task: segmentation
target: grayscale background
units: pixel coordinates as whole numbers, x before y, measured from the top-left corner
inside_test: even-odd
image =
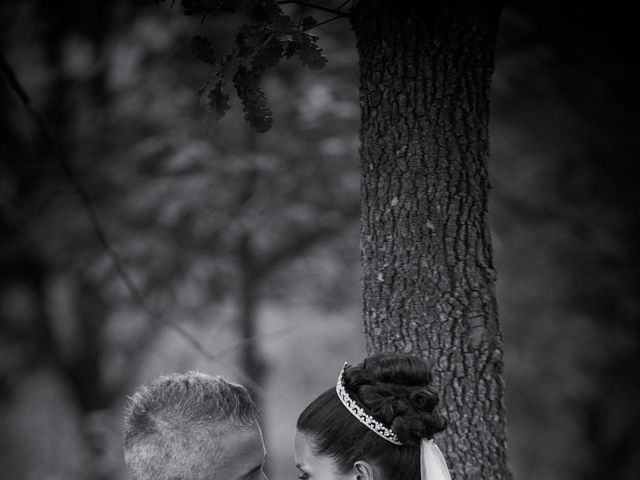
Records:
[[[332,385],[343,361],[357,362],[365,355],[360,313],[358,126],[359,122],[357,55],[347,22],[332,22],[316,30],[330,63],[320,71],[309,71],[293,60],[269,71],[263,84],[274,112],[274,126],[266,135],[250,131],[237,100],[217,126],[199,103],[197,91],[206,78],[206,67],[189,54],[190,37],[201,27],[225,50],[237,26],[230,18],[199,20],[183,16],[178,7],[120,1],[89,2],[5,1],[0,8],[0,39],[3,57],[49,133],[48,141],[4,75],[1,80],[0,243],[0,469],[3,479],[122,480],[129,478],[122,460],[121,421],[128,394],[161,374],[195,369],[259,384],[270,475],[275,479],[294,477],[293,438],[297,415],[312,398]],[[504,336],[510,465],[517,479],[597,479],[604,464],[611,478],[630,479],[640,468],[639,282],[638,85],[633,16],[613,4],[558,7],[556,3],[513,1],[504,9],[497,48],[491,116],[490,208],[499,308]]]

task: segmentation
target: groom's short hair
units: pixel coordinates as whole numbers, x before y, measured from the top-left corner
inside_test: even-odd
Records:
[[[231,428],[250,427],[258,422],[258,412],[249,392],[242,386],[229,382],[218,376],[214,377],[197,372],[161,376],[148,386],[141,386],[131,398],[125,415],[124,436],[124,451],[125,461],[135,480],[158,480],[204,478],[215,465],[222,441],[220,435]]]

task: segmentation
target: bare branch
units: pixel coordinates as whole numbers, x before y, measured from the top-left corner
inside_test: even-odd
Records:
[[[280,5],[293,4],[313,8],[325,12],[332,13],[337,16],[346,18],[350,16],[348,13],[341,10],[327,7],[311,2],[299,0],[287,0],[275,2]]]
[[[335,16],[330,18],[326,20],[321,22],[314,25],[306,31],[308,31],[317,28],[323,25],[327,24],[343,17],[341,15],[337,15]]]
[[[340,221],[335,221],[325,224],[319,223],[317,227],[293,237],[271,253],[267,258],[258,265],[256,269],[259,277],[269,274],[282,263],[316,244],[323,239],[328,238],[342,231],[349,220],[358,218],[359,214],[359,204],[354,207],[344,212]]]
[[[269,338],[273,338],[282,337],[292,332],[293,329],[290,326],[285,328],[279,329],[272,332],[267,333],[244,338],[225,348],[215,352],[214,356],[218,358],[222,357],[228,354],[233,352],[243,345],[249,343],[253,342],[257,340],[264,340]]]
[[[22,87],[17,78],[17,77],[9,65],[4,58],[4,56],[0,54],[0,63],[4,74],[9,84],[12,89],[18,96],[25,107],[31,112],[30,100],[24,89]]]

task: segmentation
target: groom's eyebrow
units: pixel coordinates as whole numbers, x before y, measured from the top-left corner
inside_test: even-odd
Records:
[[[262,468],[262,465],[258,465],[256,466],[246,473],[244,474],[242,478],[250,478]]]
[[[248,472],[244,474],[242,478],[250,478],[250,477],[261,469],[262,469],[266,460],[266,453],[265,455],[262,463],[257,465],[249,471]]]
[[[262,465],[257,465],[245,474],[245,477],[250,476],[262,468]]]

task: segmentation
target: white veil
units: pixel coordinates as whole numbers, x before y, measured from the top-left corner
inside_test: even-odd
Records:
[[[438,446],[434,442],[433,440],[422,439],[420,447],[421,449],[421,480],[452,480],[444,457]]]

